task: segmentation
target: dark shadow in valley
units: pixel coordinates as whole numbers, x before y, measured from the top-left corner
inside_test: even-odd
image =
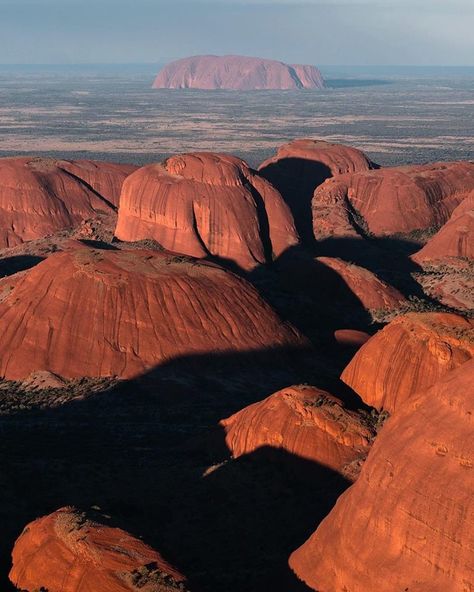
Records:
[[[33,267],[45,259],[42,257],[30,255],[17,255],[15,256],[7,257],[0,260],[0,278],[12,275],[19,272],[25,271]]]
[[[269,164],[260,170],[259,174],[269,181],[280,193],[292,212],[298,232],[306,245],[314,245],[311,204],[315,189],[332,175],[330,168],[323,163],[307,159],[290,157]]]
[[[250,403],[290,384],[307,382],[330,389],[342,398],[336,377],[324,374],[313,351],[283,349],[218,355],[214,354],[184,357],[155,368],[146,376],[114,385],[111,389],[55,408],[30,411],[12,410],[13,415],[0,417],[1,444],[0,453],[2,487],[0,499],[2,589],[8,589],[6,579],[13,542],[28,522],[68,504],[84,510],[95,505],[114,517],[124,529],[141,536],[188,576],[193,590],[239,592],[269,589],[280,592],[305,590],[287,568],[288,555],[312,533],[320,520],[328,513],[348,483],[333,471],[279,450],[263,449],[236,460],[230,460],[219,421]]]

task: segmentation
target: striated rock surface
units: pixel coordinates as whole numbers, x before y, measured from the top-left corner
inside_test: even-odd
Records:
[[[87,514],[71,508],[62,508],[54,513],[36,520],[27,526],[16,542],[12,553],[13,565],[9,576],[12,583],[20,589],[29,592],[45,589],[49,592],[83,592],[96,590],[102,592],[168,592],[185,589],[185,578],[165,561],[159,553],[125,531],[91,520]]]
[[[142,250],[103,250],[80,247],[52,255],[22,275],[5,294],[0,305],[0,376],[11,379],[24,379],[33,372],[44,370],[65,378],[111,376],[132,377],[179,356],[203,354],[304,347],[308,344],[294,329],[281,321],[250,284],[217,266],[159,252]]]
[[[378,168],[364,153],[357,149],[345,145],[332,143],[321,140],[303,139],[297,139],[279,147],[276,155],[262,163],[258,171],[278,189],[293,212],[299,233],[308,241],[313,239],[311,211],[311,203],[315,189],[328,178],[345,173],[353,173]]]
[[[398,290],[384,282],[369,270],[338,258],[328,257],[319,257],[315,260],[324,266],[317,273],[321,280],[327,277],[325,292],[328,297],[343,300],[348,291],[358,299],[365,310],[370,311],[386,311],[395,310],[408,303],[406,299]],[[330,273],[335,273],[343,282],[331,282]]]
[[[192,88],[196,89],[261,90],[275,90],[318,89],[323,88],[324,82],[320,72],[316,67],[307,65],[288,65],[278,61],[251,57],[230,55],[224,56],[205,55],[186,58],[172,62],[162,69],[154,81],[153,88],[182,89]]]
[[[195,153],[175,156],[160,164],[146,166],[130,176],[123,185],[116,234],[120,240],[130,241],[153,239],[169,250],[200,258],[211,256],[234,262],[243,269],[248,270],[270,261],[299,241],[291,213],[278,192],[264,179],[260,177],[241,160],[231,156],[208,153]]]
[[[474,188],[474,163],[466,162],[452,162],[425,165],[396,167],[345,175],[328,180],[315,191],[312,205],[313,213],[313,228],[316,239],[337,238],[356,238],[368,234],[377,236],[400,235],[409,236],[415,232],[428,233],[446,223],[454,210],[470,193]]]
[[[374,407],[392,412],[404,406],[413,394],[436,383],[447,373],[470,359],[474,354],[474,322],[455,314],[445,313],[410,313],[397,318],[375,335],[359,350],[341,375],[342,380],[361,396],[365,403]]]
[[[68,161],[28,157],[0,158],[0,248],[16,246],[26,241],[41,238],[62,229],[71,228],[78,225],[85,220],[101,214],[113,213],[118,203],[123,180],[137,168],[133,166],[89,161]]]
[[[368,451],[375,433],[359,414],[347,410],[339,399],[316,387],[304,386],[294,386],[281,390],[262,401],[249,406],[221,422],[226,434],[225,441],[233,456],[238,457],[266,446],[284,450],[292,454],[346,474],[347,468],[358,459],[364,458]]]
[[[425,246],[412,257],[414,261],[423,265],[424,262],[428,262],[439,261],[451,258],[467,258],[474,259],[474,192],[472,192],[469,197],[463,200],[455,209],[447,223],[429,240]]]
[[[474,446],[472,435],[474,428],[474,360],[448,373],[428,390],[405,402],[388,421],[377,438],[358,479],[339,499],[336,505],[309,540],[290,556],[290,566],[312,589],[321,592],[392,592],[396,591],[427,592],[466,591],[474,589],[474,573],[472,567],[472,555],[474,544]]]

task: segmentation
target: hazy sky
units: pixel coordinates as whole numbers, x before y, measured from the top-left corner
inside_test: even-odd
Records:
[[[209,53],[218,54],[235,53],[280,59],[284,61],[320,64],[383,65],[392,64],[415,65],[474,65],[474,0],[310,0],[305,2],[291,0],[0,0],[0,63],[17,63],[156,62],[166,58]]]

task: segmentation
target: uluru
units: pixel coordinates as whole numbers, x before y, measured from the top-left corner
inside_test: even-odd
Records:
[[[161,70],[154,81],[153,88],[158,89],[199,89],[212,90],[216,89],[235,90],[279,90],[320,89],[324,87],[324,81],[320,72],[315,66],[305,65],[291,65],[275,60],[233,55],[224,56],[204,55],[185,58],[170,63]]]

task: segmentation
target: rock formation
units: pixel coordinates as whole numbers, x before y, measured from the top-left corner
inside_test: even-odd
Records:
[[[248,270],[270,261],[299,241],[291,213],[278,192],[265,180],[252,171],[243,161],[231,156],[207,153],[195,153],[175,156],[160,164],[143,167],[129,177],[124,184],[120,204],[116,235],[121,240],[136,241],[143,239],[153,239],[169,250],[200,258],[209,256],[233,262],[243,269]]]
[[[406,298],[395,288],[387,284],[370,271],[362,267],[338,258],[328,257],[319,257],[315,259],[323,266],[316,273],[317,279],[325,285],[325,296],[330,300],[338,302],[343,306],[348,292],[355,297],[366,311],[393,311],[408,303]],[[334,273],[342,282],[331,281],[331,277]]]
[[[221,422],[226,434],[225,442],[234,457],[250,453],[264,446],[282,449],[300,458],[306,459],[345,474],[348,467],[358,459],[365,457],[375,434],[371,427],[355,412],[347,411],[339,399],[316,387],[302,386],[294,386],[281,390],[262,401],[249,406]]]
[[[363,152],[354,148],[340,144],[335,144],[320,140],[302,139],[297,139],[279,147],[276,155],[262,163],[259,168],[260,174],[272,183],[282,195],[292,211],[300,234],[307,242],[314,240],[312,231],[311,212],[311,203],[315,189],[328,178],[345,173],[353,173],[378,168]]]
[[[474,589],[474,574],[472,568],[472,550],[474,546],[474,496],[474,443],[472,437],[474,426],[474,361],[470,360],[450,372],[426,391],[405,402],[388,421],[380,432],[357,481],[339,499],[336,505],[309,540],[290,556],[290,566],[312,589],[321,592],[392,592],[396,591],[427,592],[464,591]]]
[[[329,180],[316,189],[313,200],[313,228],[316,239],[320,240],[330,238],[358,238],[367,234],[379,237],[394,235],[412,236],[414,232],[426,233],[445,224],[454,210],[470,193],[474,188],[474,163],[466,162],[454,162],[389,168],[344,175]]]
[[[180,356],[300,347],[307,344],[294,329],[282,322],[249,284],[218,266],[154,251],[138,250],[103,250],[81,247],[52,255],[22,275],[0,304],[0,329],[2,336],[0,347],[0,376],[12,379],[23,379],[36,371],[45,370],[65,378],[115,376],[124,378],[139,375],[159,364]]]
[[[457,315],[448,313],[410,313],[397,318],[375,335],[359,350],[341,375],[342,380],[352,388],[369,405],[392,412],[404,405],[414,393],[430,386],[439,381],[443,375],[467,361],[474,355],[474,322]]]
[[[474,191],[456,207],[447,223],[430,239],[422,249],[413,256],[413,260],[420,264],[446,260],[450,258],[467,258],[474,259]]]
[[[90,519],[87,514],[71,508],[62,508],[54,513],[36,520],[27,526],[16,542],[12,553],[13,565],[9,578],[15,586],[28,592],[43,590],[50,592],[79,592],[96,590],[102,592],[168,592],[185,590],[185,578],[165,561],[160,554],[136,538],[124,531]]]
[[[118,203],[122,184],[127,175],[137,168],[133,166],[89,161],[67,161],[50,159],[19,157],[19,158],[0,158],[0,248],[14,246],[29,240],[41,238],[59,230],[76,226],[85,220],[106,213],[113,213]]]
[[[318,89],[323,88],[324,82],[319,70],[315,66],[288,65],[278,61],[265,59],[240,56],[216,56],[208,55],[185,58],[171,63],[160,71],[153,84],[153,88],[158,89],[195,89],[262,90]]]

